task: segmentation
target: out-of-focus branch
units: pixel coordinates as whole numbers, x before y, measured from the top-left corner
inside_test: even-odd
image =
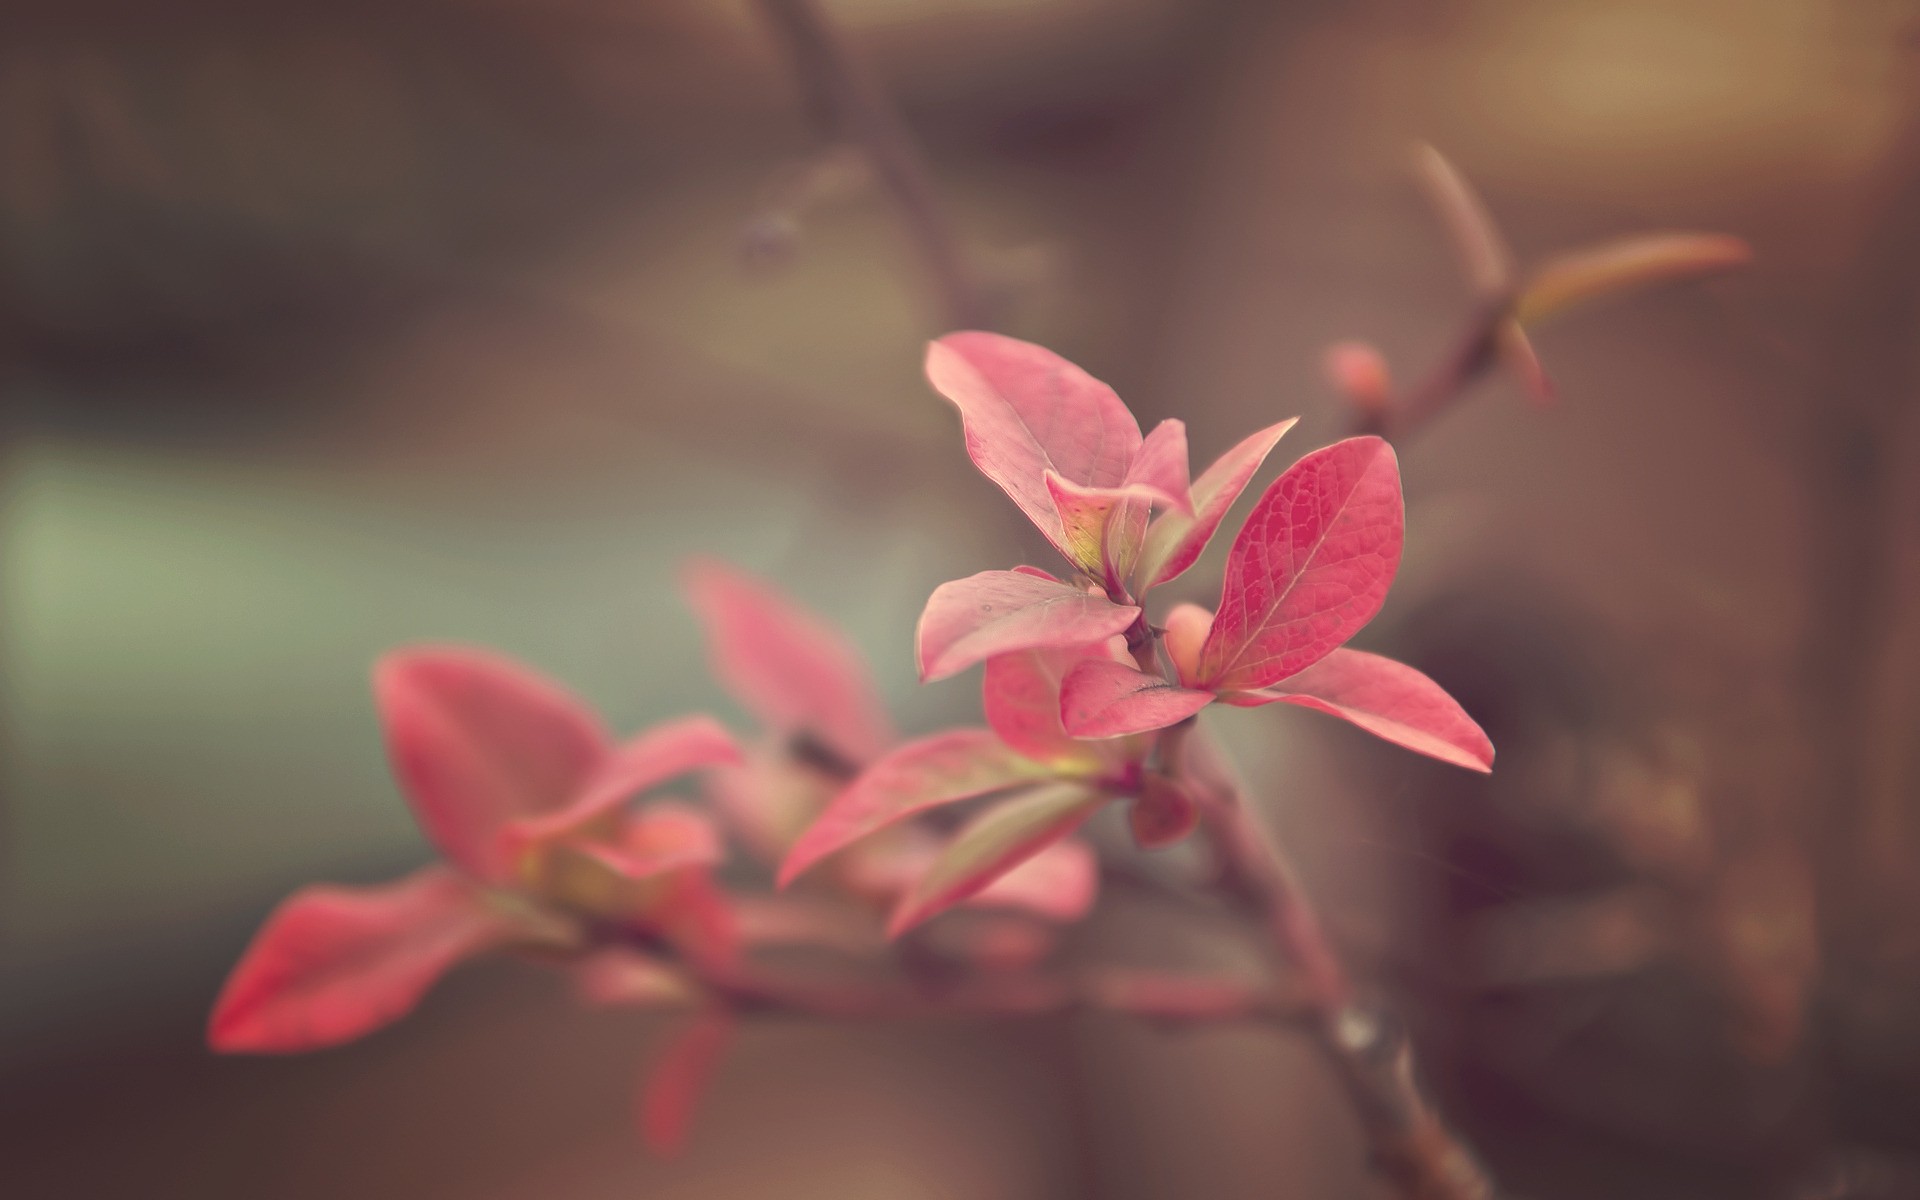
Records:
[[[791,61],[805,93],[807,107],[828,135],[859,147],[893,199],[939,294],[947,323],[956,328],[986,327],[991,317],[986,297],[970,268],[917,143],[894,102],[848,46],[816,0],[758,0],[764,19]]]
[[[1534,324],[1597,299],[1665,283],[1705,277],[1747,264],[1752,254],[1744,241],[1721,233],[1663,232],[1634,234],[1552,256],[1524,274],[1516,269],[1514,256],[1478,193],[1455,167],[1433,147],[1422,145],[1415,150],[1416,177],[1448,232],[1476,299],[1463,327],[1440,358],[1414,385],[1396,399],[1381,355],[1365,343],[1344,343],[1329,350],[1327,372],[1351,405],[1351,432],[1404,439],[1423,429],[1499,366],[1509,368],[1536,403],[1548,403],[1555,391],[1533,348],[1528,331]]]
[[[701,987],[734,1007],[754,1013],[860,1020],[1036,1016],[1081,1011],[1101,1011],[1172,1025],[1230,1022],[1290,1023],[1313,1020],[1314,1009],[1302,999],[1272,986],[1194,974],[1104,969],[1074,975],[1042,973],[975,978],[938,989],[898,982],[874,985],[814,983],[763,971],[701,975]]]

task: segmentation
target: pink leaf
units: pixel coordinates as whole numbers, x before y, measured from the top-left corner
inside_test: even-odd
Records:
[[[1121,663],[1105,660],[1088,660],[1075,667],[1064,679],[1061,694],[1062,720],[1067,733],[1080,738],[1112,738],[1164,728],[1192,716],[1215,698],[1211,691],[1184,688]]]
[[[209,1045],[225,1053],[282,1053],[306,1051],[348,1042],[388,1024],[409,1012],[438,978],[459,961],[505,941],[513,932],[504,920],[487,909],[473,885],[449,868],[434,866],[390,884],[368,888],[311,886],[293,894],[269,917],[222,988],[209,1024]]]
[[[1136,421],[1112,389],[1043,347],[990,333],[962,332],[945,336],[929,345],[925,369],[932,386],[960,410],[969,456],[984,475],[1000,486],[1055,545],[1062,543],[1060,525],[1043,482],[1049,469],[1071,482],[1100,488],[1120,485],[1142,440]]]
[[[646,731],[614,750],[588,779],[577,797],[563,808],[509,823],[502,831],[500,858],[519,867],[527,851],[568,835],[609,815],[641,792],[699,768],[723,764],[736,765],[742,761],[738,746],[726,730],[710,717],[697,715],[666,722]]]
[[[1437,683],[1410,666],[1370,653],[1340,649],[1273,688],[1223,697],[1228,703],[1246,705],[1279,702],[1303,706],[1343,718],[1384,739],[1423,754],[1472,770],[1489,771],[1495,752],[1485,733]]]
[[[1017,909],[1053,921],[1065,923],[1079,920],[1091,910],[1098,893],[1098,861],[1092,849],[1083,840],[1065,839],[1050,845],[1018,865],[973,896],[968,903],[974,906]]]
[[[450,647],[433,647],[390,653],[375,666],[374,685],[394,770],[421,826],[448,859],[479,878],[498,882],[510,876],[512,864],[500,855],[499,831],[509,820],[552,811],[569,802],[604,759],[609,741],[597,719],[565,690],[513,662],[482,651]]]
[[[723,1007],[714,1007],[704,1010],[672,1037],[653,1067],[640,1095],[639,1126],[644,1144],[654,1155],[672,1157],[684,1147],[695,1111],[727,1047],[731,1044],[738,1022],[732,1013]]]
[[[909,742],[872,765],[835,799],[795,844],[778,872],[781,887],[824,857],[905,818],[934,807],[1012,787],[1048,775],[1050,769],[1013,751],[988,730],[957,730]]]
[[[1074,831],[1108,799],[1104,794],[1083,783],[1053,783],[1036,787],[988,810],[960,831],[937,860],[902,899],[889,919],[888,933],[891,938],[980,892],[1010,871]]]
[[[1140,489],[1154,500],[1188,516],[1195,516],[1190,477],[1188,442],[1184,422],[1168,418],[1155,427],[1145,438],[1129,467],[1123,485],[1129,488]]]
[[[1112,659],[1112,652],[1107,644],[1049,648],[996,656],[987,662],[983,676],[983,705],[987,722],[1006,744],[1024,756],[1062,769],[1093,766],[1102,760],[1102,747],[1072,737],[1062,726],[1060,697],[1063,678],[1076,665],[1090,659]]]
[[[863,660],[834,628],[798,606],[768,584],[716,561],[696,560],[683,569],[683,585],[705,629],[714,674],[731,695],[772,730],[784,736],[809,732],[853,763],[878,757],[896,738]]]
[[[1192,795],[1178,783],[1155,771],[1144,776],[1140,793],[1129,809],[1129,824],[1136,843],[1143,849],[1157,849],[1176,843],[1190,834],[1198,823],[1199,809]]]
[[[1192,485],[1193,516],[1176,511],[1162,513],[1148,528],[1139,564],[1140,594],[1180,576],[1197,560],[1233,504],[1279,439],[1296,423],[1291,418],[1253,434],[1222,455]]]
[[[1405,532],[1399,474],[1392,449],[1379,438],[1351,438],[1306,455],[1274,482],[1253,509],[1230,551],[1219,610],[1201,654],[1200,681],[1217,691],[1258,689],[1294,674],[1345,642],[1379,612],[1399,562]]]
[[[941,585],[933,592],[919,622],[917,653],[923,682],[945,678],[992,656],[1029,649],[1093,643],[1124,631],[1141,612],[1137,607],[1116,605],[1105,597],[1019,571],[989,571]]]

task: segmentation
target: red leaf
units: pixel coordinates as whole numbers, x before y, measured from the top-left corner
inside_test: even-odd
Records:
[[[664,1158],[674,1156],[684,1147],[694,1112],[735,1032],[738,1021],[728,1009],[715,1007],[702,1011],[672,1037],[654,1065],[640,1095],[639,1124],[643,1142],[651,1152]]]
[[[739,748],[728,732],[709,716],[695,715],[663,723],[631,739],[605,758],[573,801],[555,811],[511,822],[501,832],[501,858],[524,871],[526,854],[537,847],[550,844],[608,816],[641,792],[701,767],[742,762]]]
[[[1405,530],[1399,474],[1392,448],[1376,437],[1350,438],[1307,455],[1279,477],[1257,503],[1235,541],[1227,563],[1221,603],[1201,654],[1200,681],[1216,691],[1248,690],[1272,684],[1305,668],[1348,640],[1380,610],[1399,562]]]
[[[1038,786],[992,808],[963,828],[895,909],[889,921],[888,933],[891,938],[980,892],[1025,861],[1072,833],[1109,798],[1086,784],[1063,782]]]
[[[1050,769],[1013,751],[988,730],[957,730],[909,742],[871,766],[840,794],[793,846],[777,875],[781,887],[824,857],[902,819],[934,807],[1004,789],[1048,775]]]
[[[307,1051],[352,1041],[407,1014],[439,977],[459,961],[505,941],[513,930],[503,918],[488,909],[472,884],[450,869],[434,865],[391,884],[368,888],[311,886],[293,894],[271,914],[224,985],[209,1023],[209,1045],[224,1053],[283,1053]]]
[[[1373,654],[1342,648],[1271,689],[1222,697],[1228,703],[1245,705],[1281,702],[1316,709],[1349,721],[1386,740],[1415,751],[1472,770],[1489,771],[1495,752],[1485,733],[1437,683],[1410,666]]]
[[[863,660],[834,628],[796,605],[770,585],[711,559],[688,563],[681,578],[691,603],[705,628],[713,673],[730,694],[770,729],[786,737],[801,731],[814,735],[851,762],[866,762],[882,753],[896,736]]]
[[[962,332],[945,336],[929,345],[925,369],[932,386],[960,410],[969,456],[982,473],[1002,488],[1045,535],[1065,552],[1060,525],[1043,479],[1049,469],[1072,483],[1097,487],[1119,486],[1142,440],[1136,421],[1112,389],[1043,347],[990,333]]]
[[[1149,525],[1140,559],[1140,594],[1180,576],[1196,561],[1233,504],[1277,441],[1294,425],[1297,418],[1281,422],[1249,436],[1220,457],[1192,484],[1191,495],[1194,511],[1192,517],[1177,511],[1164,512]]]
[[[1062,684],[1061,709],[1063,724],[1068,733],[1078,738],[1112,738],[1164,728],[1192,716],[1215,698],[1211,691],[1184,688],[1121,663],[1098,659],[1083,661],[1068,674]]]
[[[1124,631],[1141,612],[1137,607],[1117,605],[1104,597],[1021,571],[988,571],[942,585],[933,592],[918,624],[918,659],[922,681],[942,679],[993,656],[1022,650],[1093,643]]]
[[[501,882],[511,876],[512,863],[500,855],[499,832],[509,820],[551,811],[569,802],[607,755],[608,738],[595,716],[559,686],[508,660],[481,651],[450,647],[433,647],[390,653],[375,666],[374,687],[395,772],[422,828],[450,861],[482,879]]]
[[[1098,645],[1048,648],[1001,655],[988,660],[983,675],[983,705],[987,722],[1008,746],[1025,756],[1061,769],[1092,768],[1103,760],[1105,747],[1076,739],[1067,733],[1061,721],[1061,685],[1066,674],[1084,660],[1110,660],[1113,656],[1108,643]]]
[[[1129,809],[1129,824],[1136,843],[1143,849],[1157,849],[1176,843],[1190,834],[1198,822],[1198,805],[1190,793],[1178,783],[1155,771],[1145,775],[1140,793]]]

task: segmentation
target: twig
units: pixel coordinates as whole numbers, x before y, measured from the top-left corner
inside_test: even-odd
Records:
[[[850,1020],[1026,1017],[1082,1011],[1103,1011],[1168,1024],[1243,1022],[1293,1023],[1313,1019],[1313,1009],[1301,998],[1272,986],[1207,976],[1144,971],[1102,970],[1076,976],[1037,974],[977,979],[936,988],[896,982],[867,986],[807,982],[764,971],[744,969],[729,974],[702,972],[699,983],[707,991],[742,1011]]]
[[[1278,950],[1299,969],[1312,1019],[1308,1027],[1335,1067],[1354,1102],[1376,1162],[1409,1200],[1490,1200],[1498,1191],[1471,1151],[1451,1134],[1419,1086],[1407,1037],[1356,1002],[1350,982],[1290,859],[1254,820],[1246,795],[1219,748],[1202,737],[1193,748],[1197,766],[1224,789],[1207,808],[1205,830],[1221,867],[1223,888],[1250,916],[1266,925]]]
[[[980,328],[990,323],[990,305],[969,267],[913,135],[893,101],[853,53],[814,0],[758,0],[764,18],[792,62],[806,95],[807,107],[828,135],[860,147],[894,200],[940,296],[948,324],[956,328]]]

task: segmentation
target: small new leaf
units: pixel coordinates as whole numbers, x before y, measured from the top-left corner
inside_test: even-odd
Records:
[[[1192,515],[1176,510],[1161,513],[1149,526],[1139,558],[1140,594],[1180,576],[1196,561],[1230,509],[1279,439],[1296,423],[1297,418],[1284,421],[1250,435],[1220,457],[1191,485]]]

